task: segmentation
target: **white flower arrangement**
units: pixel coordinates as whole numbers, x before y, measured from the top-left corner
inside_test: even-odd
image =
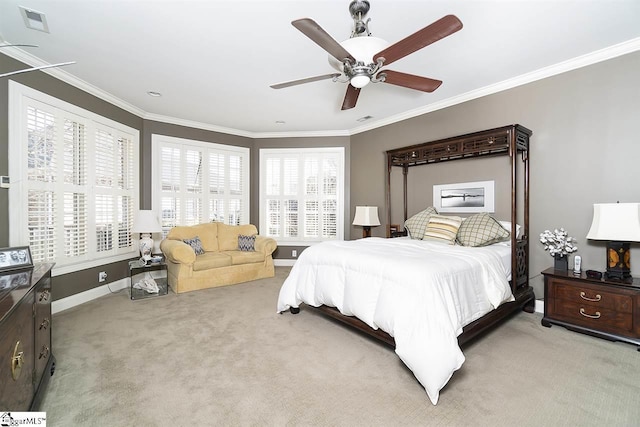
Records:
[[[575,245],[576,239],[568,236],[568,233],[562,228],[551,231],[547,230],[540,234],[540,242],[544,244],[544,249],[549,251],[550,255],[555,257],[558,256],[562,257],[578,250],[577,246]]]

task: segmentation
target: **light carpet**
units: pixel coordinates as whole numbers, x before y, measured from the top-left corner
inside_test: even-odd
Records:
[[[466,362],[442,391],[438,405],[432,406],[423,389],[392,349],[304,308],[299,315],[276,314],[277,293],[290,268],[277,266],[275,278],[178,295],[172,294],[147,300],[131,301],[126,290],[97,299],[53,316],[53,351],[57,359],[57,369],[50,382],[41,410],[46,411],[48,426],[198,426],[221,425],[282,426],[286,425],[405,426],[552,426],[571,425],[594,426],[637,426],[640,419],[640,354],[633,345],[610,342],[569,331],[561,327],[544,328],[540,325],[541,315],[520,313],[464,349]]]

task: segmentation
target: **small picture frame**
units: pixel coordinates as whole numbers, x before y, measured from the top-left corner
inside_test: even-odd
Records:
[[[19,247],[0,248],[0,272],[28,268],[33,267],[33,264],[29,246],[21,246]]]

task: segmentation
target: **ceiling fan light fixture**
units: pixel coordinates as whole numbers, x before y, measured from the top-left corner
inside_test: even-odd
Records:
[[[356,75],[351,78],[350,83],[353,87],[357,88],[361,88],[367,85],[371,80],[369,76],[367,75]]]

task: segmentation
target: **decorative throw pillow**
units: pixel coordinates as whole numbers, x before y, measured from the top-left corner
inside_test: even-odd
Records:
[[[512,223],[509,221],[499,221],[499,222],[503,228],[510,232],[512,231]],[[520,233],[521,226],[518,224],[516,224],[516,238],[518,238]]]
[[[424,235],[423,240],[438,240],[453,245],[455,242],[458,230],[462,222],[462,218],[457,216],[449,216],[434,214],[429,219]]]
[[[414,215],[410,218],[405,221],[404,226],[408,231],[409,235],[412,239],[423,239],[424,234],[428,223],[431,216],[438,213],[434,207],[429,207]]]
[[[189,239],[184,239],[183,242],[189,245],[194,251],[196,255],[201,255],[205,253],[205,252],[202,247],[202,243],[198,235],[193,238]]]
[[[489,215],[485,213],[480,213],[469,217],[464,220],[457,233],[457,242],[464,246],[476,247],[488,245],[502,241],[508,238],[510,234],[499,222]]]
[[[238,249],[241,251],[255,251],[255,242],[256,236],[254,235],[250,236],[246,235],[238,235]]]

